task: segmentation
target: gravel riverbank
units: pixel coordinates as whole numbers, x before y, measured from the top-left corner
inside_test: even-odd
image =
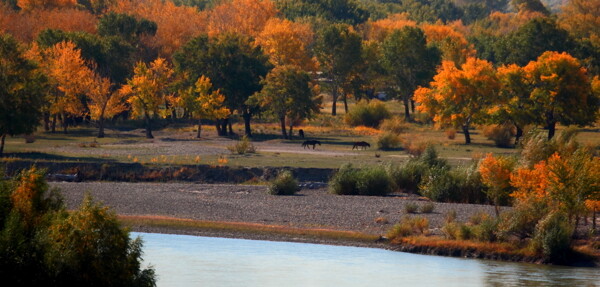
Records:
[[[216,184],[164,183],[70,182],[51,182],[50,186],[62,189],[68,209],[74,209],[78,207],[86,193],[90,193],[96,201],[100,201],[109,206],[119,215],[150,215],[210,221],[241,222],[315,229],[319,228],[336,230],[353,231],[376,235],[383,235],[404,216],[416,216],[406,214],[404,206],[408,203],[425,204],[417,197],[404,194],[394,194],[383,197],[355,196],[343,196],[331,194],[325,189],[304,189],[293,196],[276,196],[268,194],[265,186]],[[433,213],[416,215],[427,217],[433,232],[438,233],[444,222],[444,217],[452,210],[456,211],[458,221],[466,221],[473,215],[480,212],[493,213],[493,207],[484,205],[436,203]]]

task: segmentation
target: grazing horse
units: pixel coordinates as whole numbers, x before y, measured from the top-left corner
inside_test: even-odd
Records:
[[[310,145],[314,146],[313,147],[314,150],[315,148],[316,144],[321,145],[321,142],[317,140],[307,140],[302,143],[302,147],[305,149]]]
[[[356,149],[360,149],[358,148],[361,147],[366,150],[367,146],[368,147],[370,148],[370,144],[364,141],[359,141],[361,142],[355,142],[352,149],[353,151],[356,147]]]
[[[304,139],[305,136],[304,133],[303,129],[299,129],[299,137],[303,139]]]

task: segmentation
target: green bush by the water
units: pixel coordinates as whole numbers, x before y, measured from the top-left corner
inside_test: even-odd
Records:
[[[340,169],[332,178],[329,183],[330,189],[332,193],[342,195],[373,195],[378,196],[385,195],[392,191],[392,183],[385,169],[381,166],[375,167],[371,167],[360,169],[355,169],[350,165],[343,165]]]
[[[269,185],[268,192],[273,195],[292,195],[296,193],[300,189],[297,180],[295,179],[290,171],[284,171],[279,174]]]
[[[42,172],[32,168],[9,180],[3,180],[0,173],[0,277],[6,286],[155,286],[155,275],[153,269],[142,269],[142,243],[140,239],[131,240],[128,231],[121,226],[115,214],[107,208],[93,202],[88,196],[77,211],[67,212],[58,192],[49,189]]]

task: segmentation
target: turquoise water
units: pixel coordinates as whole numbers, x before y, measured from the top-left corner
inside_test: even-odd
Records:
[[[132,236],[141,236],[144,241],[144,256],[145,264],[152,264],[158,275],[158,286],[327,286],[591,286],[600,286],[600,269],[563,267],[454,258],[413,254],[378,249],[281,242],[262,241],[145,233],[132,233]]]

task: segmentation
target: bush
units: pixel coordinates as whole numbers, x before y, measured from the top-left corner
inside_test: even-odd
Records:
[[[392,191],[392,183],[388,175],[383,167],[369,167],[358,170],[359,169],[353,169],[351,165],[343,165],[340,169],[332,178],[329,183],[330,189],[332,193],[342,195],[385,195]]]
[[[361,125],[371,127],[378,127],[383,120],[391,117],[391,114],[385,105],[385,104],[377,100],[372,100],[371,102],[361,101],[358,103],[346,114],[345,119],[346,123],[352,126],[359,126]]]
[[[451,169],[447,166],[435,166],[430,168],[427,176],[423,178],[423,181],[420,187],[420,191],[422,195],[435,201],[442,202],[480,203],[484,202],[486,195],[484,192],[485,188],[476,169],[472,167]]]
[[[407,154],[413,157],[419,157],[422,155],[429,144],[425,142],[418,142],[406,141],[404,145],[405,150]]]
[[[296,193],[296,192],[300,190],[297,180],[295,179],[290,171],[284,171],[279,173],[277,177],[272,181],[270,183],[268,188],[268,192],[273,195],[292,195]]]
[[[393,117],[388,119],[383,120],[383,121],[380,126],[380,129],[384,131],[390,132],[396,134],[400,134],[404,132],[409,129],[409,125],[405,122],[403,118],[396,116]]]
[[[248,137],[244,136],[242,139],[233,145],[227,146],[227,149],[233,154],[240,154],[240,155],[248,153],[255,153],[256,149],[254,145],[253,145]]]
[[[417,204],[413,203],[406,203],[404,206],[406,213],[412,214],[417,213],[418,209],[419,206]]]
[[[552,262],[561,262],[565,260],[571,251],[571,236],[573,232],[573,228],[569,223],[567,216],[565,214],[558,212],[554,212],[549,214],[541,220],[538,223],[535,228],[535,232],[532,244],[535,250],[541,252],[546,258]]]
[[[414,160],[410,160],[398,166],[388,166],[388,173],[390,177],[393,182],[396,189],[415,193],[419,193],[419,186],[421,182],[423,175],[428,172],[428,166],[421,162]]]
[[[453,140],[456,138],[456,130],[452,128],[450,128],[445,130],[445,133],[448,139]]]
[[[497,218],[494,218],[489,216],[482,218],[479,224],[472,228],[473,233],[473,237],[477,240],[483,242],[492,242],[496,241],[498,237],[497,234],[497,230],[499,222]]]
[[[435,207],[434,203],[428,202],[422,205],[421,206],[421,212],[424,213],[432,213],[434,211]]]
[[[429,222],[427,218],[418,216],[416,217],[406,217],[400,220],[400,222],[394,225],[390,231],[386,235],[388,239],[392,240],[399,237],[404,237],[417,234],[426,234],[429,227]]]
[[[384,132],[379,135],[376,140],[377,148],[381,150],[389,150],[399,148],[401,147],[401,139],[399,135],[391,132]]]
[[[522,200],[511,210],[502,214],[500,223],[498,227],[499,233],[502,238],[505,239],[513,236],[522,239],[532,237],[535,231],[535,227],[540,220],[549,213],[547,204],[543,202],[535,200],[528,201],[526,200]]]
[[[445,237],[449,239],[468,240],[472,238],[473,236],[473,232],[470,226],[456,222],[447,222],[442,228],[442,232],[443,232]]]
[[[510,124],[503,124],[499,125],[494,125],[484,126],[482,131],[483,135],[487,137],[488,139],[493,141],[497,147],[504,147],[504,148],[512,146],[516,135],[516,129],[514,125]]]

